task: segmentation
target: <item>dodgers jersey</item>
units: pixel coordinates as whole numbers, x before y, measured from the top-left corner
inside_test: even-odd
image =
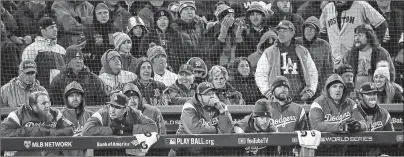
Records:
[[[384,17],[370,5],[364,1],[354,1],[349,9],[341,12],[341,21],[340,23],[341,27],[338,26],[337,17],[338,14],[335,6],[332,2],[327,4],[324,9],[320,17],[320,32],[328,34],[329,42],[331,46],[332,50],[332,57],[334,62],[334,66],[338,67],[345,53],[353,46],[354,40],[354,29],[358,26],[364,24],[369,24],[375,27],[377,27],[385,21]]]

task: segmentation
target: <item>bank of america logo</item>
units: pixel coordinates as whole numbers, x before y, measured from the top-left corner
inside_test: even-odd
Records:
[[[176,138],[167,138],[165,142],[166,142],[167,145],[176,145]]]
[[[246,144],[246,138],[238,138],[238,144]]]
[[[27,149],[31,147],[31,141],[24,141],[24,145]]]

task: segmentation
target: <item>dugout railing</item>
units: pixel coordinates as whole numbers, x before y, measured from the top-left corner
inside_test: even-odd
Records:
[[[166,122],[166,126],[168,134],[173,133],[177,130],[182,109],[182,106],[155,106],[159,108]],[[403,104],[399,103],[400,104],[380,104],[380,106],[386,109],[390,113],[392,118],[392,122],[396,130],[403,131],[403,121],[404,117]],[[245,105],[241,106],[237,105],[229,105],[228,108],[231,114],[234,121],[240,120],[245,116],[253,111],[253,105]],[[18,108],[1,108],[1,114],[2,120],[7,117],[10,112],[15,110]],[[94,112],[98,110],[101,106],[88,106],[85,108]],[[310,111],[310,105],[302,105],[307,113]],[[58,109],[62,109],[64,107],[54,107]]]
[[[209,150],[214,150],[214,148],[228,148],[222,150],[230,150],[231,155],[244,155],[244,148],[250,146],[278,146],[282,147],[295,146],[299,145],[297,133],[274,133],[252,134],[238,134],[216,135],[168,135],[160,136],[157,142],[149,149],[148,154],[157,156],[166,155],[167,151],[172,148],[194,148],[198,147],[213,148]],[[130,136],[121,137],[107,136],[98,136],[94,137],[5,137],[1,138],[1,151],[8,151],[46,150],[79,150],[88,149],[87,155],[92,157],[94,150],[102,149],[104,150],[123,149],[140,149],[141,146],[137,143],[132,141],[136,140],[136,137]],[[365,145],[383,149],[383,152],[391,156],[404,156],[403,137],[403,132],[398,131],[394,132],[366,132],[351,134],[322,133],[320,145],[316,151],[322,151],[323,147],[330,146],[336,148],[341,148],[341,146],[349,146],[355,150],[354,155],[361,155],[366,154],[367,149],[362,149]],[[112,143],[110,142],[122,143],[126,143],[119,146],[98,145],[101,143]],[[321,152],[322,155],[331,155],[334,153],[338,153],[343,150],[334,149],[330,152]],[[51,142],[67,143],[69,144],[48,144]],[[104,155],[118,155],[116,154],[106,154]],[[325,150],[330,151],[330,149]]]

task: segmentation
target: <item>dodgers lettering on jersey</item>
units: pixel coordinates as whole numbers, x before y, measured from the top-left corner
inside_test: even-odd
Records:
[[[284,127],[288,124],[295,123],[297,120],[295,116],[282,117],[284,116],[282,114],[281,117],[278,119],[270,119],[271,124],[275,125],[277,127]]]
[[[377,121],[370,124],[371,127],[369,127],[369,131],[374,131],[385,126],[383,125],[382,121]]]
[[[351,113],[349,112],[345,112],[345,113],[335,116],[334,116],[330,114],[326,114],[324,118],[325,118],[325,121],[330,122],[339,122],[349,119],[351,117]]]
[[[328,34],[329,42],[331,46],[332,50],[332,54],[333,60],[335,65],[339,65],[342,58],[345,53],[353,46],[354,40],[354,29],[358,26],[364,24],[368,24],[377,27],[385,21],[384,17],[371,6],[367,2],[361,1],[354,1],[351,6],[349,10],[342,11],[341,16],[341,20],[340,27],[338,26],[337,17],[337,11],[335,7],[334,3],[328,3],[323,10],[320,19],[320,26],[321,32]]]

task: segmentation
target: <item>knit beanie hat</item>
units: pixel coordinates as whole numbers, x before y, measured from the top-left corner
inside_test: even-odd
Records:
[[[347,72],[353,72],[353,68],[348,64],[343,64],[336,69],[336,73],[341,76],[343,74]]]
[[[149,62],[151,66],[152,65],[153,66],[152,62],[146,57],[143,57],[139,58],[136,64],[135,71],[135,73],[138,77],[138,79],[142,79],[140,78],[141,74],[140,76],[140,69],[141,67],[145,62]],[[154,78],[154,71],[152,67],[151,70],[151,77]]]
[[[260,99],[255,103],[254,108],[254,112],[253,110],[254,117],[272,117],[272,108],[269,101],[266,99],[262,99],[264,98]]]
[[[159,9],[161,10],[157,10],[154,14],[154,22],[156,23],[159,18],[163,16],[166,16],[168,18],[169,22],[169,27],[172,21],[172,15],[170,11],[166,9]]]
[[[181,15],[182,10],[187,7],[191,7],[195,9],[196,11],[196,6],[194,1],[180,1],[179,8],[178,10]]]
[[[214,14],[216,17],[218,21],[219,21],[225,17],[228,13],[235,13],[234,10],[235,9],[233,9],[229,6],[225,4],[222,4],[218,5],[215,12],[214,13]]]
[[[121,32],[117,32],[113,34],[114,43],[115,49],[119,50],[120,46],[126,41],[128,40],[132,41],[130,37],[125,33]]]
[[[387,67],[379,67],[375,70],[374,74],[373,78],[374,77],[377,75],[383,75],[386,79],[390,81],[390,75],[389,68]]]
[[[149,49],[147,51],[147,55],[149,60],[152,61],[155,57],[159,55],[164,55],[167,59],[167,55],[166,52],[163,47],[159,46],[152,42],[152,43],[149,44]]]
[[[267,9],[266,11],[264,7],[264,6],[258,2],[257,1],[253,1],[248,9],[246,14],[246,18],[248,18],[252,12],[257,11],[255,12],[259,12],[265,17],[269,16],[268,15]]]
[[[276,76],[273,81],[271,87],[271,92],[273,92],[277,87],[281,86],[285,86],[289,88],[290,88],[290,85],[288,79],[284,76]]]
[[[97,4],[97,5],[94,10],[95,10],[95,12],[102,9],[107,10],[109,11],[109,7],[104,3],[101,3]]]
[[[64,58],[65,63],[68,64],[73,58],[78,57],[84,58],[84,56],[80,48],[76,45],[73,45],[69,46],[66,50],[66,52]]]

